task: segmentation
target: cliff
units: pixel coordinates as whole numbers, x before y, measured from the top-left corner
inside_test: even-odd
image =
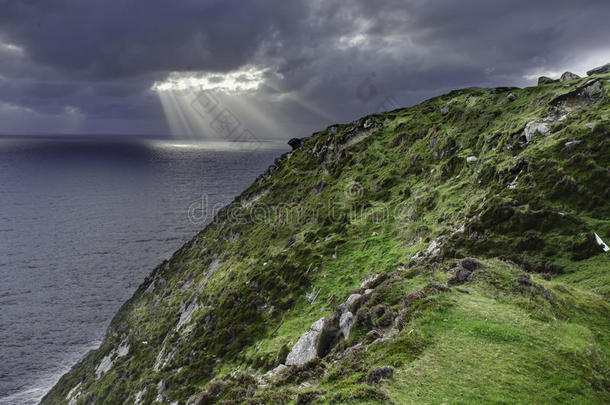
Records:
[[[42,404],[369,403],[608,403],[610,399],[610,276],[610,255],[606,242],[610,242],[610,73],[602,71],[584,79],[568,75],[560,81],[544,80],[534,88],[461,89],[409,108],[368,116],[349,124],[335,125],[304,140],[291,140],[294,150],[281,158],[217,216],[213,222],[153,271],[112,321],[103,344],[73,367],[45,397]]]

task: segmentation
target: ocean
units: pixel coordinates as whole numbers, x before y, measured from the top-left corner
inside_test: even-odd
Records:
[[[200,231],[211,218],[202,208],[225,205],[241,192],[288,147],[278,144],[200,143],[148,138],[84,137],[0,138],[0,405],[35,404],[70,367],[88,351],[98,346],[113,315],[155,266]]]

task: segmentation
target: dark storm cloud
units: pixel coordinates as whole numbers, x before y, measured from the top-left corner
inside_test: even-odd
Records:
[[[162,112],[150,86],[173,71],[205,71],[218,73],[217,81],[222,81],[222,73],[250,65],[270,68],[265,84],[246,98],[263,106],[271,118],[284,124],[283,136],[302,136],[333,121],[344,121],[375,110],[414,103],[442,91],[463,86],[522,85],[533,83],[524,77],[544,72],[560,72],[566,68],[585,69],[588,63],[604,63],[610,55],[608,17],[610,5],[607,1],[482,1],[466,0],[418,1],[410,0],[350,1],[188,0],[178,1],[156,0],[51,0],[0,0],[0,106],[9,105],[48,115],[60,115],[75,108],[84,117],[82,130],[94,132],[93,123],[116,121],[117,133],[128,119],[141,122],[144,130],[159,123]]]

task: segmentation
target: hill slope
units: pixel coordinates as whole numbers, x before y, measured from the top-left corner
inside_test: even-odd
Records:
[[[86,355],[43,399],[42,404],[137,403],[415,403],[608,403],[610,399],[610,304],[610,258],[601,241],[610,241],[610,73],[528,88],[468,89],[455,91],[410,108],[365,117],[353,123],[331,127],[302,141],[293,140],[295,150],[282,158],[168,261],[160,264],[116,315],[100,348]]]

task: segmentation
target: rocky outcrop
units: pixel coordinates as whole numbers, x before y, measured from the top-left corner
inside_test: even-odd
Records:
[[[542,120],[535,120],[537,121],[532,121],[526,124],[526,126],[524,130],[524,134],[526,142],[530,142],[534,140],[538,135],[544,135],[549,132],[549,128],[546,122]]]
[[[538,78],[538,86],[557,82],[558,80],[550,78],[545,76],[542,76]]]
[[[580,79],[580,76],[571,72],[566,72],[562,74],[560,78],[560,82],[564,82],[574,80]]]
[[[288,141],[288,145],[293,149],[291,150],[296,150],[300,148],[304,145],[304,139],[298,138],[293,138]]]
[[[318,348],[325,325],[326,320],[325,318],[321,318],[311,325],[308,331],[304,333],[291,350],[286,359],[286,365],[303,365],[316,358],[318,354]]]
[[[588,77],[589,76],[597,74],[601,74],[608,73],[610,72],[610,63],[609,63],[602,66],[597,67],[588,71],[587,72]]]

